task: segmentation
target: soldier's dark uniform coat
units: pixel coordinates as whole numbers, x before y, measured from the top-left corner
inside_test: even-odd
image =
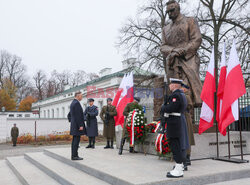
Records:
[[[16,127],[12,127],[11,132],[12,141],[14,145],[16,145],[17,139],[19,135],[19,129]]]
[[[98,107],[94,105],[93,106],[89,106],[85,109],[84,113],[84,117],[86,121],[87,125],[86,130],[87,128],[87,136],[89,137],[93,137],[98,136],[98,127],[97,120],[96,116],[98,116]],[[87,114],[89,114],[89,118],[88,117]],[[87,120],[87,119],[90,119],[88,121]]]
[[[104,124],[103,135],[105,137],[109,139],[113,139],[115,136],[115,123],[114,116],[118,115],[117,114],[116,107],[112,105],[106,105],[105,107],[104,105],[100,113],[100,116],[102,120]],[[105,123],[105,115],[108,110],[109,114],[109,120],[108,124],[105,124],[104,121]]]
[[[181,113],[181,125],[182,133],[180,143],[181,141],[181,146],[182,150],[186,150],[190,147],[189,142],[189,140],[187,128],[187,120],[186,122],[185,114],[187,106],[187,100],[185,94],[181,91],[182,101],[181,99],[182,103],[183,103],[181,107],[182,107],[180,111]]]
[[[168,97],[167,104],[162,106],[162,110],[161,111],[165,113],[181,113],[181,111],[183,108],[183,99],[181,95],[181,91],[178,89],[177,89]],[[182,134],[181,123],[181,117],[179,116],[174,116],[170,115],[166,120],[167,124],[167,137],[170,138],[180,138]]]
[[[86,133],[86,128],[85,128],[83,112],[82,106],[81,106],[79,101],[75,99],[74,99],[71,104],[70,107],[70,112],[68,116],[70,117],[71,126],[70,127],[70,135],[78,136],[87,134]],[[78,129],[81,127],[83,127],[83,130],[81,131]]]

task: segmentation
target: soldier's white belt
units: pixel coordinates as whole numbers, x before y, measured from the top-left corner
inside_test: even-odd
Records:
[[[181,113],[164,113],[164,117],[175,116],[181,116]]]

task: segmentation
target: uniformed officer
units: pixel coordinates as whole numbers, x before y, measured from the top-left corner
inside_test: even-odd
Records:
[[[89,138],[89,145],[85,148],[95,148],[95,137],[98,136],[98,127],[97,120],[96,116],[98,116],[98,107],[94,105],[94,100],[95,99],[92,98],[88,99],[89,106],[85,109],[84,114],[85,120],[87,124],[86,131],[87,129],[87,135]]]
[[[127,126],[126,119],[129,113],[135,109],[138,109],[142,111],[143,109],[141,105],[139,105],[140,99],[139,97],[134,97],[134,101],[130,103],[128,103],[124,109],[123,114],[125,117],[123,128],[121,142],[120,146],[119,155],[122,155],[123,147],[126,140],[126,139],[125,135],[127,131],[126,124]],[[136,153],[133,146],[130,146],[130,153]]]
[[[107,105],[103,107],[101,111],[100,116],[104,124],[103,132],[103,136],[106,137],[107,141],[107,145],[103,148],[106,149],[111,148],[111,149],[115,148],[113,146],[113,139],[115,136],[115,123],[114,116],[118,115],[117,114],[116,107],[112,105],[112,100],[113,99],[109,98],[107,100]]]
[[[185,114],[185,115],[187,126],[188,135],[190,147],[188,148],[186,152],[187,152],[186,163],[187,165],[191,165],[190,157],[191,155],[191,145],[195,145],[195,141],[194,136],[193,127],[191,113],[193,110],[193,104],[188,91],[189,91],[190,87],[184,84],[182,84],[182,88],[181,88],[186,96],[187,102],[187,108]]]
[[[184,169],[183,162],[185,162],[184,149],[188,149],[186,148],[189,147],[187,135],[187,131],[185,127],[182,127],[186,125],[184,114],[186,107],[186,101],[185,96],[182,95],[182,91],[180,90],[182,82],[182,80],[171,78],[170,79],[170,83],[169,88],[172,93],[168,98],[167,103],[162,106],[161,110],[166,118],[167,126],[167,137],[169,141],[170,147],[173,154],[173,157],[176,163],[174,169],[171,171],[167,173],[167,177],[173,177],[177,178],[179,177],[183,177],[183,171]]]
[[[17,142],[17,139],[19,135],[19,130],[16,126],[16,125],[15,123],[11,130],[11,135],[14,148],[15,147]]]

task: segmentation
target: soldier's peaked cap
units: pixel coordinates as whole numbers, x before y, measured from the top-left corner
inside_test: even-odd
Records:
[[[134,97],[134,100],[138,102],[140,102],[140,98],[138,97]]]
[[[179,84],[183,84],[183,81],[180,79],[175,78],[171,78],[169,79],[170,83]]]
[[[93,98],[89,98],[88,101],[89,102],[94,102],[94,99]]]
[[[112,98],[107,98],[107,101],[113,101]]]
[[[187,89],[191,89],[190,88],[188,85],[184,84],[182,84],[182,88],[183,87]]]

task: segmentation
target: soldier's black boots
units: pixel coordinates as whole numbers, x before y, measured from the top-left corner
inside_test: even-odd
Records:
[[[122,155],[123,149],[124,143],[125,145],[125,139],[127,138],[122,138],[121,140],[119,152],[119,153],[117,154]]]
[[[85,148],[92,148],[91,142],[92,140],[93,139],[89,138],[89,145]]]
[[[130,153],[139,153],[134,150],[134,147],[130,147],[129,150]]]
[[[186,160],[186,162],[187,166],[191,165],[190,155],[187,155]]]
[[[110,148],[110,143],[111,142],[107,141],[107,145],[103,148],[106,149]]]
[[[114,149],[113,144],[113,140],[111,140],[111,144],[110,148],[113,149]]]

